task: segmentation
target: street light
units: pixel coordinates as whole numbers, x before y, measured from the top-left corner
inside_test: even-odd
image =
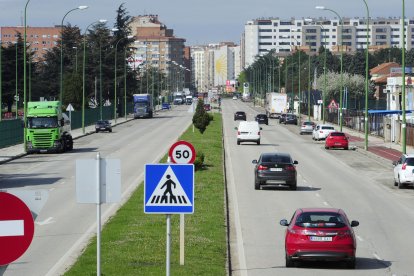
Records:
[[[325,10],[329,11],[335,14],[339,18],[340,22],[340,70],[340,77],[341,81],[340,90],[340,97],[339,102],[340,114],[339,118],[340,122],[339,123],[340,127],[340,131],[342,131],[342,113],[343,111],[342,106],[342,102],[343,82],[343,42],[343,24],[342,17],[335,11],[331,9],[326,8],[322,6],[316,6],[315,9]]]
[[[24,85],[23,89],[24,99],[23,97],[24,105],[24,139],[23,137],[24,143],[24,151],[26,151],[26,147],[27,143],[26,139],[27,127],[26,129],[27,111],[26,91],[26,44],[27,28],[27,24],[26,20],[27,16],[27,7],[30,1],[31,0],[27,0],[24,10],[24,45],[23,43],[24,50],[24,73],[23,71],[24,77]]]
[[[59,99],[62,104],[63,96],[63,28],[64,20],[68,14],[76,10],[83,10],[88,8],[88,6],[79,6],[79,7],[69,10],[63,17],[61,23],[61,34],[60,53],[60,95]]]
[[[116,124],[117,116],[116,110],[117,104],[117,100],[116,102],[117,96],[117,52],[118,54],[117,49],[119,42],[125,39],[131,39],[134,37],[132,36],[126,36],[128,37],[124,37],[118,40],[115,47],[115,62],[114,69],[115,67],[114,74],[114,119]],[[124,63],[126,63],[125,61],[124,59]]]
[[[406,1],[402,0],[402,153],[405,154],[406,152],[406,112],[405,107],[406,109],[405,102],[405,87],[406,89],[405,82],[405,2]]]
[[[77,74],[78,70],[78,51],[76,46],[71,47],[74,49],[75,49],[75,71]]]
[[[368,78],[369,72],[369,9],[366,0],[363,0],[366,7],[367,15],[366,37],[366,47],[365,56],[366,54],[365,61],[365,111],[364,122],[365,122],[364,126],[365,134],[365,150],[368,150],[368,90],[369,82]],[[404,34],[403,36],[403,42],[404,40]],[[404,16],[403,19],[404,21]]]
[[[85,77],[86,57],[86,34],[90,26],[91,26],[97,23],[105,23],[108,21],[105,19],[101,19],[92,23],[87,26],[84,33],[83,58],[83,80],[82,99],[82,129],[83,135],[85,132],[84,118],[85,116]]]
[[[0,39],[0,121],[2,121],[2,108],[3,110],[2,105],[2,42]]]

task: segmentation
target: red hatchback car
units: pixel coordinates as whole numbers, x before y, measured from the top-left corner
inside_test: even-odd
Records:
[[[342,132],[331,132],[331,134],[330,132],[325,140],[325,149],[336,148],[342,148],[348,151],[349,145],[348,137]]]
[[[350,222],[343,210],[332,208],[302,208],[296,210],[290,222],[285,219],[281,220],[280,224],[287,227],[285,238],[285,249],[286,267],[291,267],[295,265],[295,261],[307,260],[314,261],[345,261],[348,268],[355,268],[356,264],[356,241],[354,232],[352,228],[359,225],[359,221],[354,221]]]

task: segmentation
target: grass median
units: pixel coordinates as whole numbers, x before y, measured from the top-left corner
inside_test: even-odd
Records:
[[[221,114],[215,113],[213,118],[203,135],[196,129],[193,133],[192,126],[179,138],[193,144],[197,153],[203,152],[205,156],[204,166],[202,170],[196,171],[195,176],[194,214],[185,216],[185,263],[182,267],[179,263],[179,215],[172,215],[171,222],[171,275],[227,275],[226,264],[227,254],[224,188],[222,135],[222,121]],[[143,182],[130,198],[104,226],[101,235],[101,275],[165,275],[166,251],[166,215],[144,214],[144,187]],[[96,275],[96,237],[90,243],[76,262],[64,275]],[[166,155],[161,162],[166,162]]]

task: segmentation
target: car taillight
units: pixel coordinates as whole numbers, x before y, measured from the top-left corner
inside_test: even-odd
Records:
[[[323,133],[323,131],[321,130],[318,132]]]
[[[268,167],[261,165],[258,166],[258,171],[261,171],[268,170]]]
[[[305,125],[302,125],[302,127],[305,127]]]
[[[342,231],[338,231],[337,234],[337,239],[348,239],[352,237],[352,232],[349,230],[340,230]]]
[[[291,165],[287,165],[285,168],[285,170],[290,171],[295,171],[295,166]]]
[[[405,170],[406,169],[407,163],[403,163],[402,166],[402,170]]]
[[[240,133],[242,132],[238,131],[238,135],[242,134]]]

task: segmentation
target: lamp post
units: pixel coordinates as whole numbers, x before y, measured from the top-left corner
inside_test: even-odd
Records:
[[[89,7],[87,6],[79,6],[79,7],[69,10],[63,17],[61,23],[61,33],[60,54],[60,95],[59,99],[62,104],[63,96],[63,28],[64,20],[68,14],[76,10],[81,10],[86,9]]]
[[[2,42],[0,39],[0,121],[2,121],[2,113],[3,109],[2,98]]]
[[[92,23],[87,26],[84,33],[83,58],[83,80],[82,99],[82,129],[83,135],[85,132],[85,80],[86,54],[86,34],[90,26],[91,26],[97,23],[104,23],[108,21],[104,19],[102,19]]]
[[[298,112],[299,126],[301,123],[301,49],[299,49],[298,60],[298,69],[299,67],[298,74],[298,96],[299,100],[298,107]],[[295,38],[294,39],[297,43],[301,44]],[[294,47],[297,48],[297,47],[298,46]]]
[[[127,74],[126,66],[127,62],[126,61],[126,55],[127,47],[125,47],[124,52],[124,116],[126,121],[127,119],[127,103],[126,98],[127,94],[126,83],[126,72]]]
[[[117,49],[119,42],[120,42],[125,39],[130,39],[134,37],[132,36],[126,36],[128,37],[124,37],[118,40],[115,46],[115,53],[114,76],[114,119],[116,124],[117,119],[117,115],[116,111],[117,103],[116,98],[117,100],[117,53],[118,53]],[[126,63],[124,58],[124,60],[124,66]]]
[[[405,2],[406,1],[402,0],[402,131],[401,135],[402,139],[402,153],[405,154],[406,152],[406,115],[405,96],[405,87],[406,89],[405,80]]]
[[[23,97],[24,105],[24,139],[23,137],[24,143],[24,149],[26,152],[26,147],[27,143],[26,139],[25,139],[27,131],[26,127],[27,115],[27,110],[26,91],[26,44],[27,24],[26,20],[27,16],[27,7],[30,1],[31,0],[27,0],[24,11],[24,42],[23,46],[24,52],[24,61],[23,59],[24,65],[24,73],[23,71],[24,77],[24,85],[23,89],[24,99]]]
[[[15,49],[15,102],[16,100],[15,111],[16,111],[15,116],[16,120],[18,117],[18,43],[16,40]]]
[[[365,134],[365,150],[368,150],[368,124],[369,126],[368,117],[368,92],[369,82],[368,78],[369,72],[369,9],[366,0],[363,0],[366,7],[367,15],[366,37],[366,41],[365,62],[365,111],[364,122],[365,122],[364,126]],[[403,42],[404,40],[404,34],[403,36]],[[404,16],[403,19],[404,21]]]
[[[77,46],[76,48],[75,46],[71,48],[75,49],[75,71],[77,74],[78,70],[78,55]]]
[[[329,11],[333,13],[339,18],[340,22],[340,82],[341,82],[340,86],[340,90],[339,109],[340,107],[339,116],[340,114],[339,119],[340,131],[342,131],[342,115],[343,111],[342,104],[343,81],[343,42],[343,24],[342,17],[335,11],[331,9],[326,8],[322,6],[317,6],[314,8],[318,9],[325,10]]]

